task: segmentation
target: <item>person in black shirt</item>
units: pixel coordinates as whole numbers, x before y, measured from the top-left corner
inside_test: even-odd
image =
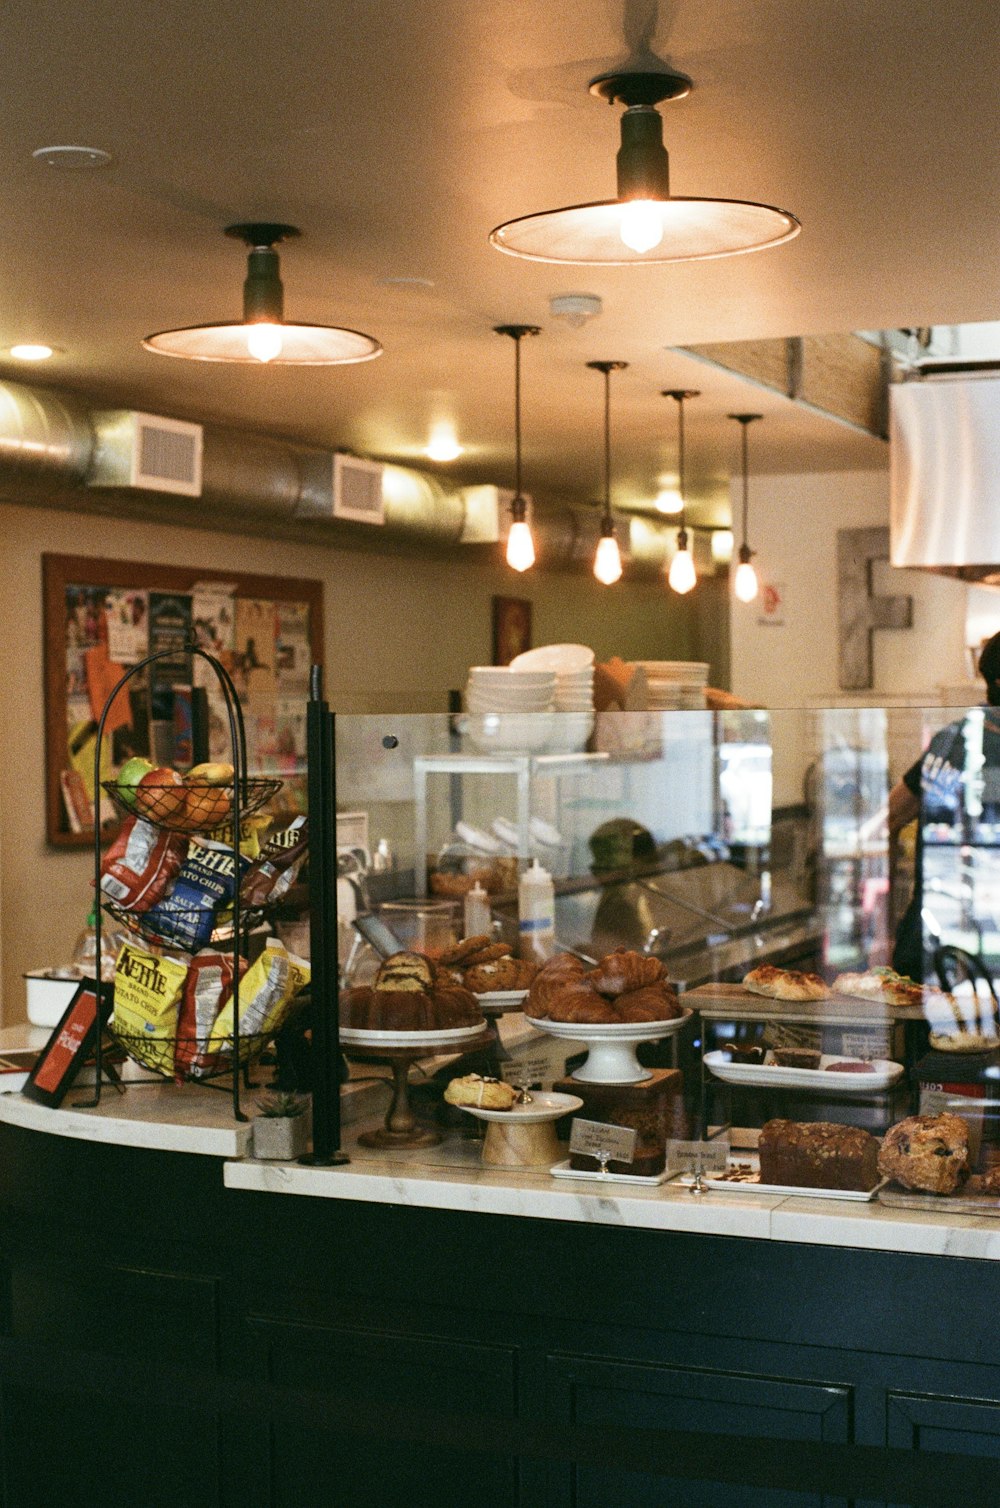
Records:
[[[933,951],[939,939],[934,918],[925,906],[929,868],[934,870],[930,880],[944,899],[946,909],[964,908],[975,914],[974,874],[969,866],[968,853],[986,840],[993,844],[1000,835],[1000,636],[995,634],[984,646],[977,666],[986,686],[986,703],[935,734],[923,756],[903,776],[889,794],[888,825],[891,837],[914,819],[918,819],[913,896],[898,928],[892,967],[916,980],[931,979]],[[929,864],[928,848],[933,849],[933,862]]]

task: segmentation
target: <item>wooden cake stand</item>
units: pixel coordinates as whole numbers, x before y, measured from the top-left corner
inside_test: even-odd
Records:
[[[464,1052],[486,1045],[492,1041],[492,1034],[480,1025],[446,1032],[383,1033],[341,1029],[341,1044],[349,1049],[352,1044],[387,1060],[392,1070],[392,1097],[383,1125],[376,1130],[363,1133],[358,1139],[361,1146],[380,1149],[432,1147],[442,1142],[442,1133],[419,1123],[411,1107],[409,1096],[409,1068],[412,1063],[443,1051]],[[414,1040],[403,1044],[399,1040],[407,1036]]]

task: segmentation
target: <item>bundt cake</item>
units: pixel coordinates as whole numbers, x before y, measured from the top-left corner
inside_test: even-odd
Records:
[[[421,954],[406,952],[393,955],[380,966],[372,986],[355,988],[342,992],[340,998],[341,1024],[349,1028],[372,1031],[432,1031],[486,1025],[473,993],[459,986],[443,982],[430,961]]]

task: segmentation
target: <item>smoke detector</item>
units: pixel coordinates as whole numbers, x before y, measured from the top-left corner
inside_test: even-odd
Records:
[[[549,302],[550,311],[553,317],[561,319],[573,329],[579,329],[591,319],[601,314],[603,307],[601,297],[591,294],[576,293],[553,296]]]

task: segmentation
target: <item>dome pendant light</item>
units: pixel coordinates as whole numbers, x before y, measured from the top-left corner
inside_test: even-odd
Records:
[[[535,563],[535,549],[530,527],[527,521],[527,502],[522,493],[521,398],[521,341],[526,336],[533,336],[540,333],[540,327],[525,325],[502,325],[493,328],[496,333],[510,337],[515,343],[515,484],[514,497],[511,503],[511,525],[506,546],[506,560],[508,565],[520,573],[530,569]]]
[[[748,447],[748,428],[751,423],[763,417],[757,413],[728,414],[729,418],[739,423],[742,429],[742,480],[743,484],[741,545],[738,554],[738,564],[734,575],[733,588],[735,596],[744,603],[749,603],[757,597],[759,589],[757,574],[751,562],[755,552],[749,548],[748,538],[749,482]]]
[[[367,361],[381,355],[382,347],[373,337],[350,329],[320,325],[284,322],[283,291],[276,245],[301,234],[297,227],[274,223],[242,223],[226,227],[225,235],[242,241],[249,247],[247,276],[243,288],[243,322],[221,322],[153,333],[142,340],[143,348],[157,354],[197,361],[281,365],[336,365]]]
[[[684,595],[693,589],[698,579],[689,545],[689,538],[685,522],[686,495],[685,490],[685,449],[684,400],[699,396],[698,390],[667,390],[661,395],[676,400],[678,411],[678,492],[681,500],[680,525],[677,536],[677,549],[669,567],[668,584],[678,594]]]
[[[596,550],[593,569],[596,579],[604,585],[610,586],[622,577],[622,562],[611,509],[610,377],[611,372],[625,369],[629,363],[621,361],[592,361],[587,363],[588,368],[599,371],[604,374],[604,500],[599,542]]]
[[[591,80],[590,93],[625,107],[621,120],[621,144],[617,157],[617,198],[522,216],[492,230],[489,241],[496,249],[530,260],[567,264],[614,265],[654,264],[712,258],[764,249],[795,237],[801,228],[799,220],[789,212],[751,201],[672,196],[669,187],[668,156],[662,142],[662,120],[656,105],[686,96],[693,87],[690,78],[664,69],[658,72],[613,72]]]

